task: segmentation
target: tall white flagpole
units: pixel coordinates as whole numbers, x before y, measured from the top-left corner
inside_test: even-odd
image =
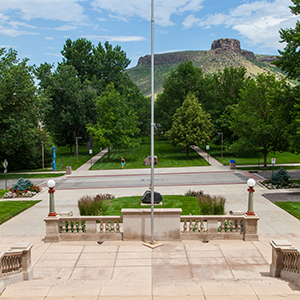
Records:
[[[151,0],[151,244],[154,244],[154,126],[155,128],[154,119],[154,0]]]

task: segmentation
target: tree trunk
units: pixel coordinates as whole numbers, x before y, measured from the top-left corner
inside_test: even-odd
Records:
[[[186,156],[188,159],[189,155],[189,144],[186,148]]]
[[[108,147],[108,153],[107,151],[108,155],[108,163],[110,160],[110,147]]]
[[[268,154],[265,150],[264,152],[264,168],[267,168],[267,154]]]

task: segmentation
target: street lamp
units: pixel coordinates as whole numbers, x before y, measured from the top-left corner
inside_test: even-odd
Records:
[[[217,132],[218,135],[221,135],[221,158],[223,158],[223,132]]]
[[[51,179],[52,180],[48,180],[47,185],[49,189],[48,194],[49,192],[49,212],[48,217],[53,217],[57,215],[57,213],[55,211],[54,195],[55,189],[54,190],[55,185],[55,181]]]
[[[254,187],[256,183],[256,181],[254,179],[250,178],[249,180],[248,178],[247,184],[249,187],[247,191],[249,192],[248,203],[248,210],[246,214],[249,216],[250,215],[255,215],[254,211],[253,210],[253,197]]]

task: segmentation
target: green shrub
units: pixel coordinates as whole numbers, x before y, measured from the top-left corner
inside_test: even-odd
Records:
[[[80,213],[80,215],[85,216],[95,216],[104,215],[107,210],[111,204],[109,200],[114,199],[114,196],[110,194],[99,194],[95,196],[85,196],[81,197],[78,201],[78,206]]]
[[[273,185],[278,186],[285,187],[283,186],[288,186],[291,182],[291,177],[288,173],[287,171],[282,168],[281,168],[271,176],[271,181]]]
[[[225,214],[225,209],[224,211],[226,199],[224,197],[220,196],[211,196],[207,194],[202,194],[197,196],[200,208],[200,214],[203,215],[221,215]]]
[[[13,190],[15,191],[19,190],[17,191],[23,191],[28,190],[34,186],[34,184],[28,179],[24,180],[23,178],[19,178],[19,179],[15,185],[13,185]]]

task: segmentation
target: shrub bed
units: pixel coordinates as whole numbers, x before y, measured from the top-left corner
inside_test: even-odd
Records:
[[[41,188],[38,186],[34,185],[34,183],[27,179],[25,180],[22,178],[20,178],[15,185],[14,185],[10,188],[8,192],[3,195],[3,198],[7,198],[26,197],[32,197],[34,196],[41,191]]]

